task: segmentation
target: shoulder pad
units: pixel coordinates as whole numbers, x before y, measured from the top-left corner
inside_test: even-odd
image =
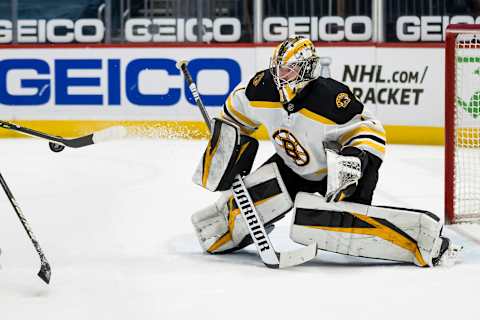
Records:
[[[330,78],[319,78],[311,84],[313,85],[309,90],[313,96],[321,102],[317,104],[315,102],[306,107],[311,111],[326,117],[334,122],[338,124],[343,124],[349,121],[357,115],[362,113],[364,108],[363,104],[359,102],[348,87],[344,84]]]
[[[267,70],[260,71],[255,74],[249,82],[246,88],[246,94],[247,98],[251,101],[269,101],[276,102],[280,101],[280,97],[278,91],[276,87],[269,69],[265,69]]]

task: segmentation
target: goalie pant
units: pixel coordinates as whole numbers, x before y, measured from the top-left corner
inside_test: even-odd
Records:
[[[433,266],[440,253],[443,239],[441,235],[442,225],[437,217],[429,212],[417,210],[365,205],[347,202],[327,203],[322,196],[301,192],[297,194],[294,207],[275,163],[271,163],[260,168],[247,176],[244,180],[258,213],[268,232],[273,229],[273,223],[284,216],[293,207],[293,216],[290,237],[297,243],[308,245],[314,241],[318,244],[319,249],[348,255],[405,262],[413,263],[419,266]],[[191,218],[203,251],[211,253],[226,253],[238,250],[252,243],[247,227],[233,199],[231,191],[226,191],[214,204],[195,213]]]

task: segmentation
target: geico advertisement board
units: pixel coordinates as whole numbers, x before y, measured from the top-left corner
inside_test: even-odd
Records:
[[[205,104],[213,115],[217,114],[229,92],[240,83],[246,83],[257,70],[267,68],[273,47],[245,48],[138,48],[124,47],[114,48],[0,49],[0,110],[5,117],[29,120],[40,119],[183,120],[202,120],[180,72],[174,65],[178,59],[190,60],[189,68],[197,84]],[[332,77],[347,84],[362,102],[368,107],[387,125],[428,126],[443,127],[443,95],[444,80],[443,63],[444,56],[442,48],[381,48],[363,47],[319,47],[318,52],[323,57],[329,57],[331,62],[326,66]]]
[[[426,126],[443,127],[444,111],[444,52],[442,48],[403,48],[349,47],[318,47],[317,51],[321,57],[328,57],[331,62],[328,67],[332,78],[347,84],[360,101],[379,117],[386,125]],[[271,48],[258,48],[257,53],[257,65],[264,68],[268,67],[269,56],[271,55]]]
[[[254,73],[255,67],[252,63],[254,49],[246,48],[185,49],[181,48],[123,48],[112,48],[0,49],[0,111],[4,117],[28,120],[37,119],[168,120],[201,120],[200,114],[180,71],[176,67],[176,62],[180,59],[189,59],[189,69],[197,85],[205,105],[211,110],[212,115],[217,113],[231,90]]]

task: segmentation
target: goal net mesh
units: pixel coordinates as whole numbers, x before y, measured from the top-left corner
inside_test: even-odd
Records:
[[[454,141],[454,208],[455,220],[459,222],[479,218],[480,214],[480,34],[471,33],[457,35],[455,43],[455,84]]]

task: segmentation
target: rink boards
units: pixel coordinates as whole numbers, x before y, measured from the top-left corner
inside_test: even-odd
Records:
[[[192,97],[180,73],[175,67],[176,60],[185,59],[190,61],[189,67],[211,116],[218,114],[227,95],[236,86],[247,82],[256,71],[267,67],[273,45],[216,45],[208,47],[171,45],[167,46],[138,44],[109,46],[99,45],[32,46],[24,45],[0,47],[0,111],[3,120],[14,120],[23,125],[65,136],[74,136],[120,123],[136,128],[138,132],[152,132],[152,128],[156,128],[160,136],[195,138],[206,137],[206,130]],[[368,44],[339,44],[327,46],[318,43],[319,55],[331,58],[331,64],[322,66],[334,78],[347,84],[357,96],[386,126],[389,143],[443,144],[444,94],[444,50],[439,45],[379,46]],[[266,131],[259,131],[258,137],[267,138]],[[11,136],[12,132],[2,131],[1,136]]]

